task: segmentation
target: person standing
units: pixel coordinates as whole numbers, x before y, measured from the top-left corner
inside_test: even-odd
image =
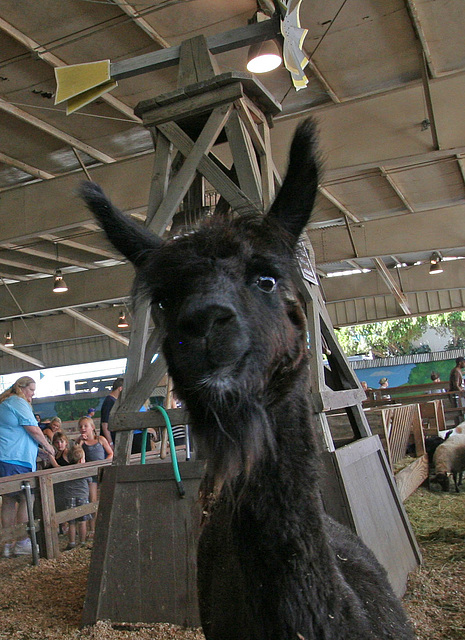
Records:
[[[26,376],[20,378],[8,389],[0,395],[0,478],[35,471],[39,443],[47,453],[54,455],[55,451],[44,435],[38,424],[33,412],[31,404],[35,392],[36,384],[33,378]],[[1,519],[3,528],[11,528],[18,524],[26,523],[28,519],[25,495],[23,491],[19,491],[2,496]],[[7,539],[3,551],[4,557],[33,553],[30,539],[25,535],[15,541],[11,538]]]
[[[449,391],[454,393],[450,396],[451,400],[452,406],[456,408],[465,407],[465,399],[463,395],[464,389],[464,385],[462,372],[465,367],[465,357],[460,356],[455,359],[455,367],[451,370],[449,380]],[[463,419],[463,412],[455,418],[455,425],[457,426]]]
[[[382,389],[388,388],[389,384],[388,378],[386,377],[382,377],[379,381],[379,388]]]
[[[111,411],[116,401],[120,397],[123,387],[124,380],[122,377],[118,377],[114,381],[111,392],[103,401],[101,409],[101,418],[100,429],[101,433],[106,439],[111,446],[114,446],[114,433],[110,432],[109,427],[109,419]]]
[[[78,424],[80,435],[76,442],[82,447],[85,458],[85,462],[90,462],[107,459],[111,460],[113,457],[113,451],[111,447],[104,436],[97,434],[94,423],[92,419],[85,416],[79,419]],[[91,502],[97,502],[98,498],[97,487],[98,489],[98,479],[97,475],[87,479],[89,483],[89,498]],[[92,537],[95,530],[95,519],[91,515],[89,519],[90,528],[89,537]]]

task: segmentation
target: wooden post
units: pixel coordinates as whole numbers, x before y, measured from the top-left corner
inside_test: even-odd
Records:
[[[48,559],[59,557],[58,524],[56,518],[55,504],[53,486],[53,481],[51,475],[46,476],[39,476],[40,506],[41,531],[43,535],[43,539],[45,544],[45,554]]]

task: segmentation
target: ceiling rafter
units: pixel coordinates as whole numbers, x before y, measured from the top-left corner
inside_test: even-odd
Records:
[[[435,67],[429,46],[422,23],[418,14],[418,11],[415,0],[404,0],[407,9],[407,13],[410,19],[415,35],[419,42],[427,64],[429,72],[432,78],[436,78],[439,75]]]
[[[139,12],[135,9],[125,0],[118,0],[117,5],[123,12],[130,16],[133,22],[149,36],[149,37],[163,48],[168,48],[171,46],[144,18],[140,16]]]
[[[381,277],[397,301],[403,312],[407,315],[411,315],[412,312],[409,306],[407,298],[399,286],[395,281],[381,258],[374,258],[373,260]]]
[[[393,254],[398,255],[431,252],[432,247],[438,251],[444,251],[446,255],[462,255],[464,244],[463,238],[456,230],[463,228],[463,204],[407,214],[383,217],[364,220],[362,225],[352,225],[352,230],[359,252],[358,259],[379,257]],[[316,255],[317,264],[323,265],[354,258],[351,246],[347,241],[346,229],[334,226],[326,229],[310,229],[308,234]]]
[[[39,249],[33,246],[19,246],[13,243],[5,243],[0,244],[0,248],[6,249],[49,260],[55,263],[62,263],[86,269],[95,269],[100,267],[92,262],[85,262],[78,259],[72,258],[68,255],[64,255],[62,254],[57,257],[56,252]]]
[[[324,89],[333,102],[337,104],[343,102],[338,96],[318,67],[305,50],[306,49],[302,49],[308,58],[307,66],[322,85]]]
[[[55,269],[51,269],[46,267],[36,265],[29,263],[22,262],[18,260],[10,260],[5,258],[0,255],[0,264],[13,267],[19,269],[29,272],[51,275],[55,275]]]
[[[396,158],[382,163],[376,162],[372,162],[333,169],[326,169],[322,186],[327,187],[340,181],[363,178],[374,171],[380,171],[381,167],[386,171],[390,173],[407,171],[415,168],[449,159],[456,159],[457,156],[465,155],[465,146],[459,147],[428,151],[424,153],[406,156],[400,156]]]
[[[348,210],[346,206],[341,203],[328,189],[328,188],[322,185],[319,185],[318,189],[321,194],[327,199],[335,206],[346,216],[352,220],[352,221],[357,223],[361,221],[358,217]]]
[[[70,146],[76,148],[97,160],[106,164],[112,163],[116,161],[113,157],[83,142],[52,125],[32,115],[0,97],[0,110],[1,110],[31,125],[60,140]]]
[[[459,168],[462,178],[465,184],[465,154],[457,154],[456,157]]]
[[[50,52],[46,51],[44,47],[34,40],[0,17],[0,30],[6,33],[13,38],[27,49],[33,53],[53,67],[67,66],[69,64]],[[100,98],[118,111],[135,122],[140,123],[142,122],[134,113],[132,108],[117,98],[110,94],[105,94]]]
[[[45,364],[41,361],[12,347],[7,347],[0,343],[0,350],[16,358],[21,359],[30,363],[39,368],[45,368]]]
[[[41,179],[51,179],[55,177],[55,175],[32,166],[26,163],[11,157],[1,152],[0,153],[0,162],[1,162],[7,165],[12,166],[36,178]]]
[[[0,279],[20,281],[26,281],[30,280],[30,278],[26,276],[22,275],[16,275],[18,274],[12,275],[11,273],[1,272],[0,273]]]
[[[129,345],[129,339],[99,322],[96,321],[90,318],[76,309],[74,308],[63,308],[62,311],[66,314],[106,335],[115,340],[127,346]]]
[[[38,238],[66,246],[98,256],[101,258],[105,258],[118,260],[122,260],[122,258],[117,252],[113,252],[103,248],[87,245],[74,240],[65,238],[49,233],[45,233],[38,235]]]
[[[349,259],[345,261],[349,264],[349,265],[355,269],[360,270],[361,268],[359,264],[354,260],[353,259]]]
[[[410,203],[408,199],[397,184],[395,180],[391,174],[382,166],[380,168],[381,174],[387,181],[393,189],[404,205],[407,210],[411,212],[416,211]]]

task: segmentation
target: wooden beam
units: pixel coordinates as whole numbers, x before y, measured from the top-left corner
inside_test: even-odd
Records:
[[[275,38],[280,32],[280,18],[273,18],[268,20],[207,37],[207,46],[212,54],[216,54],[248,46],[256,43]],[[110,72],[111,77],[116,80],[133,76],[177,65],[179,60],[180,46],[172,46],[170,48],[141,55],[122,61],[111,63]]]
[[[39,360],[27,354],[12,347],[7,347],[0,343],[0,350],[12,356],[17,358],[28,362],[39,368],[45,368],[45,364]]]
[[[198,165],[198,170],[223,197],[228,201],[232,208],[240,213],[241,210],[252,211],[260,211],[256,206],[231,179],[227,177],[223,170],[220,168],[221,162],[213,159],[212,154],[203,156]],[[165,123],[157,127],[174,145],[184,156],[188,156],[195,144],[188,135],[175,123]]]
[[[0,248],[8,249],[20,253],[22,253],[33,256],[46,259],[55,263],[62,263],[75,266],[86,269],[96,269],[101,267],[91,262],[85,262],[62,255],[61,254],[57,260],[56,252],[52,251],[47,251],[35,248],[34,246],[19,246],[13,243],[0,243]]]
[[[414,209],[405,195],[397,184],[395,180],[391,174],[384,168],[386,167],[380,166],[381,174],[388,182],[402,202],[407,210],[414,213]]]
[[[303,53],[304,52],[308,59],[307,66],[322,85],[324,89],[333,102],[337,104],[341,103],[341,99],[337,95],[336,93],[317,66],[305,48],[303,48]]]
[[[48,123],[30,114],[0,97],[0,110],[5,112],[48,134],[60,140],[71,147],[75,147],[88,155],[101,162],[106,164],[115,162],[115,159],[110,156],[83,142]]]
[[[0,256],[0,264],[2,264],[26,271],[36,273],[42,273],[50,275],[55,275],[55,268],[52,269],[45,267],[23,262],[18,260],[11,260],[4,258]]]
[[[429,120],[429,125],[431,132],[432,140],[434,147],[434,149],[439,150],[441,149],[434,109],[429,79],[426,58],[423,50],[421,53],[420,63],[422,72],[422,79],[424,92],[425,102]]]
[[[209,153],[229,116],[232,109],[232,105],[219,107],[213,111],[199,136],[185,160],[182,166],[170,183],[165,197],[156,212],[150,224],[150,229],[155,233],[160,234],[164,232],[171,219],[188,190],[204,157]]]
[[[149,128],[155,148],[155,154],[147,210],[146,221],[146,225],[149,226],[157,210],[161,204],[168,190],[172,161],[171,155],[173,147],[170,142],[160,131]]]
[[[431,52],[424,29],[419,16],[415,0],[404,0],[413,29],[415,35],[421,45],[421,48],[428,66],[429,72],[432,78],[438,77],[438,74],[434,64]]]
[[[456,290],[459,298],[459,292],[465,288],[465,269],[461,266],[465,261],[460,262],[444,263],[444,273],[433,276],[429,274],[429,263],[398,269],[402,277],[402,293],[410,299],[412,294],[417,294],[423,297],[430,295],[437,298],[448,297],[451,290]],[[364,305],[363,299],[386,295],[380,272],[376,268],[370,271],[346,276],[325,278],[324,285],[327,303],[342,302],[349,302],[356,305]]]
[[[374,258],[375,265],[381,276],[383,280],[386,284],[396,299],[399,305],[406,315],[410,315],[412,313],[405,295],[401,290],[398,285],[392,277],[387,268],[383,260],[379,258]]]
[[[68,64],[54,54],[49,52],[41,45],[9,23],[0,18],[0,29],[13,38],[27,49],[53,67],[67,66]],[[116,110],[123,114],[132,121],[140,123],[140,119],[135,115],[132,108],[110,94],[103,94],[100,98]]]
[[[233,158],[233,161],[241,188],[244,192],[258,207],[262,207],[262,195],[261,176],[254,147],[246,126],[236,109],[234,110],[225,127],[227,137]]]
[[[351,225],[351,229],[358,251],[358,258],[371,258],[431,251],[432,246],[438,251],[456,251],[464,246],[463,236],[457,233],[457,229],[462,229],[465,210],[465,205],[452,205],[431,210],[378,218]],[[334,226],[323,229],[309,228],[307,232],[315,252],[317,266],[353,258],[353,251],[345,228],[341,226]]]
[[[332,194],[331,193],[328,188],[322,185],[319,185],[318,189],[321,194],[340,210],[343,214],[349,218],[354,222],[359,222],[362,220],[355,215]]]
[[[149,392],[139,399],[135,390],[139,392],[147,381],[148,376],[143,375],[144,354],[147,341],[150,316],[150,307],[147,299],[138,299],[136,304],[132,319],[130,340],[125,375],[125,381],[121,397],[111,412],[109,424],[111,430],[113,416],[120,411],[123,403],[128,410],[138,412],[151,393]],[[116,435],[113,464],[123,466],[129,463],[133,436],[132,432],[121,432]],[[155,382],[151,390],[155,387]]]
[[[402,156],[383,162],[370,162],[333,169],[329,169],[325,171],[322,183],[322,187],[329,187],[333,184],[352,178],[357,179],[376,174],[382,168],[389,173],[402,172],[410,169],[421,168],[422,165],[432,164],[447,159],[452,159],[465,154],[465,146],[455,147],[454,148],[433,150],[423,153],[412,155]]]
[[[22,275],[16,275],[18,274],[13,275],[10,273],[0,272],[0,279],[9,279],[19,281],[29,281],[30,279],[29,277]]]
[[[64,275],[69,288],[66,293],[56,294],[52,293],[53,278],[38,278],[33,280],[33,287],[31,281],[14,283],[9,286],[18,303],[13,305],[13,300],[4,297],[0,306],[0,320],[18,317],[18,304],[21,308],[24,316],[39,313],[57,312],[69,307],[77,308],[85,306],[89,307],[95,305],[121,303],[129,299],[131,288],[134,278],[134,270],[131,264],[124,264],[113,267],[97,269],[90,272],[68,272]]]
[[[115,340],[127,346],[129,345],[129,339],[123,336],[117,332],[102,324],[90,318],[79,311],[73,308],[63,308],[63,312],[70,316],[87,325],[106,335]]]
[[[235,106],[239,112],[242,120],[254,145],[256,152],[261,156],[266,155],[266,146],[257,124],[254,119],[252,113],[249,108],[250,103],[251,102],[243,98],[236,101]],[[260,124],[265,120],[262,117]]]
[[[272,155],[270,135],[270,130],[268,122],[264,121],[259,126],[264,145],[265,153],[260,155],[260,165],[262,181],[263,205],[264,211],[268,211],[275,198],[276,187],[282,184],[279,174],[272,159]]]
[[[115,251],[110,251],[103,248],[84,244],[74,240],[65,238],[49,233],[43,233],[37,236],[44,240],[73,248],[85,252],[90,253],[96,256],[100,259],[105,258],[119,260],[125,260]],[[98,233],[101,233],[100,228]]]
[[[140,15],[138,11],[125,0],[118,0],[117,5],[124,13],[131,17],[132,21],[154,41],[163,48],[169,48],[170,44],[142,17]]]
[[[0,162],[10,166],[12,166],[36,178],[41,179],[51,179],[55,177],[53,174],[49,173],[38,168],[16,159],[9,156],[5,154],[0,152]]]

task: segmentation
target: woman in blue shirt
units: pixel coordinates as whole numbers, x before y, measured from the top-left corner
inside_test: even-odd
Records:
[[[32,398],[35,392],[35,382],[32,378],[25,376],[20,378],[8,389],[0,395],[0,477],[5,477],[36,470],[37,453],[39,443],[49,454],[54,455],[54,449],[46,439],[35,418],[31,404]],[[3,495],[1,512],[2,528],[9,528],[18,524],[27,522],[27,510],[25,496],[21,490],[17,492]],[[14,550],[16,555],[31,553],[31,543],[29,537],[17,540]],[[8,558],[13,552],[13,539],[5,543],[3,555]]]

